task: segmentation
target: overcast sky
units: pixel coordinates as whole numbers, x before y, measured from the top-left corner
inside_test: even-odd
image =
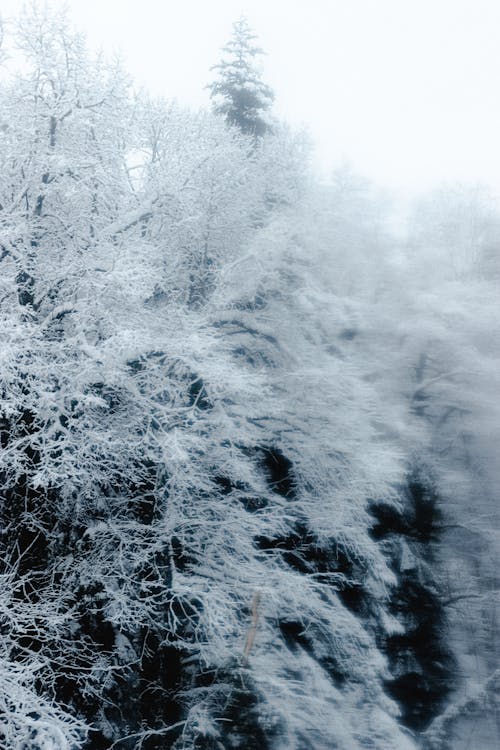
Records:
[[[208,96],[204,86],[210,79],[209,67],[218,61],[219,49],[231,33],[231,24],[243,11],[258,34],[267,55],[264,63],[265,79],[276,90],[276,113],[297,125],[306,123],[317,144],[317,159],[326,171],[345,158],[352,161],[365,174],[393,187],[422,188],[443,180],[487,180],[500,188],[500,0],[246,0],[68,0],[74,22],[87,33],[91,46],[102,46],[105,50],[121,49],[134,79],[147,85],[154,93],[192,105],[207,104]],[[22,7],[22,0],[0,0],[4,16]]]

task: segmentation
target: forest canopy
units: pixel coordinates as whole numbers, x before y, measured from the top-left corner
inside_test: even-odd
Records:
[[[0,578],[0,749],[5,750],[156,750],[282,750],[462,748],[473,726],[481,750],[496,746],[498,699],[498,471],[500,342],[497,335],[500,213],[492,192],[476,186],[452,186],[413,203],[403,233],[391,233],[393,210],[379,190],[345,167],[321,181],[311,167],[308,138],[270,116],[273,94],[252,62],[259,51],[253,31],[240,19],[224,52],[238,59],[215,66],[214,111],[194,111],[136,90],[120,64],[92,56],[66,16],[35,4],[4,30],[6,49],[14,44],[23,64],[4,67],[0,82]]]

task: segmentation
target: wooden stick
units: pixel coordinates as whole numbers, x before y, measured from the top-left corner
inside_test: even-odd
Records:
[[[260,601],[260,592],[255,592],[252,603],[252,621],[247,636],[243,654],[245,660],[247,659],[254,643],[257,628],[259,617],[258,608]]]

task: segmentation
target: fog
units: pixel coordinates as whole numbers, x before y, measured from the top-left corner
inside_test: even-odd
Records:
[[[496,175],[498,11],[495,3],[336,2],[168,5],[144,1],[57,5],[5,3],[0,64],[0,750],[492,750],[499,746],[500,400],[499,286],[500,282],[500,209]]]
[[[444,181],[487,182],[499,189],[500,158],[497,143],[500,121],[498,82],[500,75],[500,46],[498,42],[500,8],[496,0],[353,0],[288,0],[255,0],[246,3],[239,0],[187,0],[181,4],[156,0],[68,0],[67,5],[76,24],[87,34],[91,47],[120,51],[133,77],[157,95],[195,106],[208,106],[209,67],[217,62],[219,50],[229,35],[232,22],[243,12],[257,31],[266,56],[263,62],[266,78],[276,93],[276,113],[296,126],[306,125],[317,144],[316,166],[325,174],[341,162],[351,161],[357,170],[380,183],[400,190],[421,190]],[[2,0],[2,15],[7,16],[21,9],[22,0]]]

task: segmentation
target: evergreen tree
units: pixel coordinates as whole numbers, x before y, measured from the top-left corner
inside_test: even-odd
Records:
[[[264,52],[255,43],[257,36],[250,30],[247,20],[243,17],[233,24],[233,36],[223,48],[223,59],[211,69],[217,71],[217,77],[209,86],[214,112],[224,115],[228,123],[235,125],[244,133],[261,137],[269,128],[268,112],[275,97],[271,89],[262,81],[256,58]]]

